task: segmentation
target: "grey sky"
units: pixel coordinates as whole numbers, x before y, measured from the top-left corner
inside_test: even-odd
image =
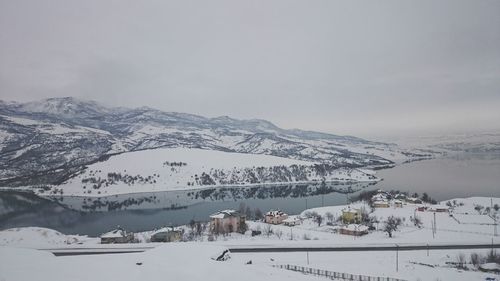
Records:
[[[210,117],[226,115],[238,118],[260,118],[269,120],[284,128],[303,128],[365,137],[500,129],[500,1],[332,1],[261,0],[253,1],[67,1],[14,1],[0,0],[0,99],[25,101],[58,96],[73,96],[100,101],[108,105],[136,107],[145,105],[169,111],[194,113]]]

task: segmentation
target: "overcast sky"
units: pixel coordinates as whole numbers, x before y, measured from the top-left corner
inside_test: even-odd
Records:
[[[298,128],[368,137],[395,135],[463,132],[481,130],[496,130],[500,128],[500,1],[335,1],[256,0],[248,1],[227,0],[171,1],[46,1],[0,0],[0,98],[4,100],[27,101],[50,97],[71,96],[99,101],[107,105],[134,107],[146,105],[168,111],[187,112],[211,117],[226,115],[237,118],[260,118],[269,120],[284,128]]]

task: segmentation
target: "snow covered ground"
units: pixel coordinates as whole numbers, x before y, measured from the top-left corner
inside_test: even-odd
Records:
[[[142,279],[153,280],[165,279],[165,275],[174,280],[234,280],[236,275],[238,280],[309,280],[321,278],[271,267],[274,265],[295,265],[346,273],[399,278],[407,280],[483,280],[494,275],[477,271],[470,262],[471,252],[486,256],[487,250],[440,250],[422,251],[398,251],[399,264],[396,272],[396,253],[391,251],[379,252],[328,252],[256,253],[232,253],[229,261],[218,262],[211,259],[226,248],[275,246],[284,247],[329,247],[383,245],[500,243],[500,236],[494,236],[494,225],[490,219],[499,213],[494,209],[495,204],[500,204],[500,198],[471,197],[448,200],[454,206],[452,214],[461,220],[455,219],[447,213],[436,213],[437,232],[433,236],[431,228],[434,212],[426,211],[422,212],[414,211],[417,205],[405,204],[400,208],[376,208],[372,214],[382,222],[390,215],[403,218],[403,225],[390,239],[384,231],[372,231],[367,235],[356,237],[337,233],[335,224],[327,225],[325,220],[320,227],[313,219],[304,219],[303,224],[293,227],[278,225],[269,225],[262,222],[248,221],[249,230],[260,230],[262,235],[252,237],[249,231],[245,234],[234,233],[224,236],[215,237],[215,241],[209,242],[206,235],[191,242],[167,243],[146,243],[152,231],[137,233],[136,237],[141,243],[125,245],[130,247],[157,247],[141,253],[88,256],[58,257],[34,249],[120,247],[124,245],[100,245],[98,239],[75,235],[66,235],[44,228],[20,228],[0,231],[0,280],[85,280],[89,278],[96,280],[107,280],[111,279],[132,280]],[[330,206],[303,211],[302,216],[312,212],[325,216],[331,212],[336,218],[346,206]],[[460,255],[465,256],[470,270],[459,270],[451,264],[456,263]],[[415,214],[422,219],[423,227],[419,229],[408,219]],[[351,203],[351,208],[369,208],[364,202]],[[494,206],[487,217],[484,213],[485,206]],[[186,233],[190,226],[183,226]],[[474,223],[475,218],[479,223]]]
[[[44,248],[65,247],[70,245],[91,244],[95,244],[99,243],[99,238],[91,238],[86,236],[76,235],[66,235],[54,230],[45,228],[35,227],[25,227],[23,228],[14,228],[0,231],[0,246],[31,248]]]
[[[322,278],[276,268],[272,265],[284,265],[288,264],[338,272],[381,277],[390,277],[413,281],[424,280],[455,280],[464,281],[483,280],[487,277],[495,277],[495,275],[474,270],[458,270],[449,264],[457,261],[459,254],[468,258],[473,252],[485,256],[487,250],[450,250],[428,251],[398,251],[398,269],[396,270],[396,253],[387,251],[379,252],[313,252],[267,253],[231,253],[228,261],[216,261],[212,259],[222,253],[227,248],[216,243],[204,242],[188,242],[163,244],[154,249],[139,253],[57,257],[46,251],[22,248],[0,247],[0,280],[105,280],[235,280],[307,280],[321,280]],[[295,246],[308,246],[310,241],[295,242]],[[469,263],[468,267],[473,268]]]
[[[65,281],[70,280],[74,281],[83,280],[119,280],[123,281],[130,280],[147,280],[151,281],[158,280],[219,280],[318,280],[312,276],[305,276],[289,271],[280,270],[269,266],[249,265],[236,261],[218,261],[211,259],[223,253],[224,247],[202,244],[188,246],[184,244],[169,243],[142,253],[61,257],[56,257],[47,252],[29,249],[10,248],[6,247],[0,249],[0,280],[10,281],[15,280],[30,280]]]
[[[114,156],[103,162],[98,162],[87,167],[84,172],[49,191],[37,190],[41,194],[60,193],[67,196],[79,196],[98,197],[118,194],[178,190],[186,190],[206,187],[223,186],[245,186],[328,181],[353,182],[371,182],[379,180],[371,170],[342,168],[332,170],[322,174],[314,167],[315,163],[287,158],[258,154],[233,153],[211,150],[184,148],[167,148],[163,149],[147,150],[126,153]]]
[[[485,280],[486,277],[499,277],[494,274],[475,271],[470,271],[458,270],[445,263],[450,262],[456,262],[458,254],[463,254],[468,258],[472,252],[486,254],[486,250],[448,250],[444,251],[429,251],[429,257],[426,251],[399,251],[398,255],[399,263],[396,271],[396,252],[316,252],[268,253],[256,253],[234,254],[231,262],[236,263],[243,263],[249,260],[256,266],[261,267],[270,266],[274,264],[284,265],[288,264],[338,272],[364,275],[378,277],[390,277],[413,281],[419,280],[424,281],[446,280],[462,281]],[[318,280],[327,279],[318,277]]]

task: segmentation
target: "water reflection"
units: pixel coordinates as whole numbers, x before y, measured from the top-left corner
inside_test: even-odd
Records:
[[[9,211],[0,215],[0,225],[2,229],[21,226],[41,226],[56,229],[65,233],[75,233],[97,235],[119,224],[133,231],[149,230],[159,226],[170,224],[176,225],[186,224],[193,219],[203,221],[207,220],[209,215],[218,210],[239,207],[240,203],[244,203],[253,210],[257,208],[263,211],[279,208],[291,214],[299,213],[306,208],[316,207],[326,205],[334,205],[345,204],[350,196],[373,185],[369,183],[339,183],[321,184],[306,184],[271,186],[208,188],[199,190],[141,193],[110,196],[98,198],[80,197],[75,196],[42,198],[27,193],[0,192],[0,198],[2,205],[9,206]],[[23,203],[28,196],[33,208]]]

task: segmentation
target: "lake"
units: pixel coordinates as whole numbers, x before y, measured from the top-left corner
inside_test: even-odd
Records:
[[[491,197],[500,197],[500,153],[481,154],[473,153],[463,153],[459,154],[450,154],[446,156],[430,160],[418,161],[405,164],[389,169],[378,171],[377,176],[385,179],[377,184],[378,188],[386,190],[395,189],[403,191],[416,192],[421,193],[426,192],[433,198],[439,201],[454,198],[478,196]]]
[[[243,202],[252,211],[259,209],[264,212],[270,209],[280,209],[290,214],[297,214],[307,208],[331,205],[339,205],[349,203],[349,198],[364,190],[374,189],[397,190],[422,193],[426,192],[436,200],[442,200],[459,197],[482,196],[500,197],[500,154],[453,154],[441,158],[414,162],[403,164],[391,169],[381,170],[376,174],[384,180],[375,184],[361,183],[344,184],[338,183],[322,184],[223,188],[207,188],[196,191],[180,191],[145,193],[111,196],[100,198],[69,197],[43,198],[21,192],[0,192],[0,229],[24,226],[38,226],[52,228],[68,234],[79,234],[98,235],[118,225],[132,231],[150,230],[161,226],[187,224],[190,220],[207,221],[210,214],[223,209],[238,209]]]

